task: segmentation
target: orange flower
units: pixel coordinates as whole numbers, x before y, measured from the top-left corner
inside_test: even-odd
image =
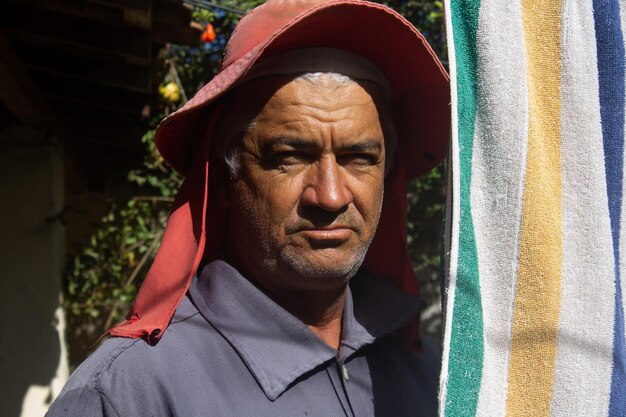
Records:
[[[208,42],[209,43],[214,41],[216,37],[216,34],[213,25],[210,23],[208,23],[206,29],[202,34],[200,39],[204,42]]]

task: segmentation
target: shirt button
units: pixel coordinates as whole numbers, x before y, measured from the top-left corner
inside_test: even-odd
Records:
[[[347,367],[344,365],[342,365],[342,375],[345,381],[349,381],[349,375]]]

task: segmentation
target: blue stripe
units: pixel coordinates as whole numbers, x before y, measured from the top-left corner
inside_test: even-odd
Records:
[[[622,195],[624,127],[624,78],[625,72],[623,35],[621,31],[619,0],[593,0],[594,19],[597,45],[600,105],[609,209],[615,264],[615,312],[612,374],[609,413],[609,417],[626,417],[626,349],[624,341],[624,312],[622,302],[619,264],[620,254],[619,248]]]

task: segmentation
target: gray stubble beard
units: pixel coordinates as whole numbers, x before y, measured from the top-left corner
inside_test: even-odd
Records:
[[[384,197],[384,188],[380,200],[380,204],[377,210],[377,215],[376,228],[370,237],[368,241],[363,244],[353,258],[354,262],[346,264],[343,269],[335,269],[323,268],[319,265],[312,265],[304,260],[300,257],[288,251],[282,250],[279,253],[279,257],[282,262],[290,266],[294,271],[302,276],[308,277],[312,279],[335,276],[337,278],[343,277],[346,283],[356,275],[364,260],[375,235],[380,219]]]

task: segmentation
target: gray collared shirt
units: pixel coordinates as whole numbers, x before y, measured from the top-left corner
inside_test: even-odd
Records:
[[[342,341],[338,352],[326,345],[305,325],[267,297],[225,261],[216,260],[203,267],[198,279],[193,281],[188,294],[177,310],[168,329],[158,343],[152,346],[140,339],[110,338],[73,373],[60,396],[51,407],[48,416],[253,416],[257,417],[304,416],[436,416],[438,364],[428,354],[416,355],[408,352],[400,344],[394,332],[418,313],[419,306],[415,299],[362,271],[354,278],[347,295],[342,321]]]

